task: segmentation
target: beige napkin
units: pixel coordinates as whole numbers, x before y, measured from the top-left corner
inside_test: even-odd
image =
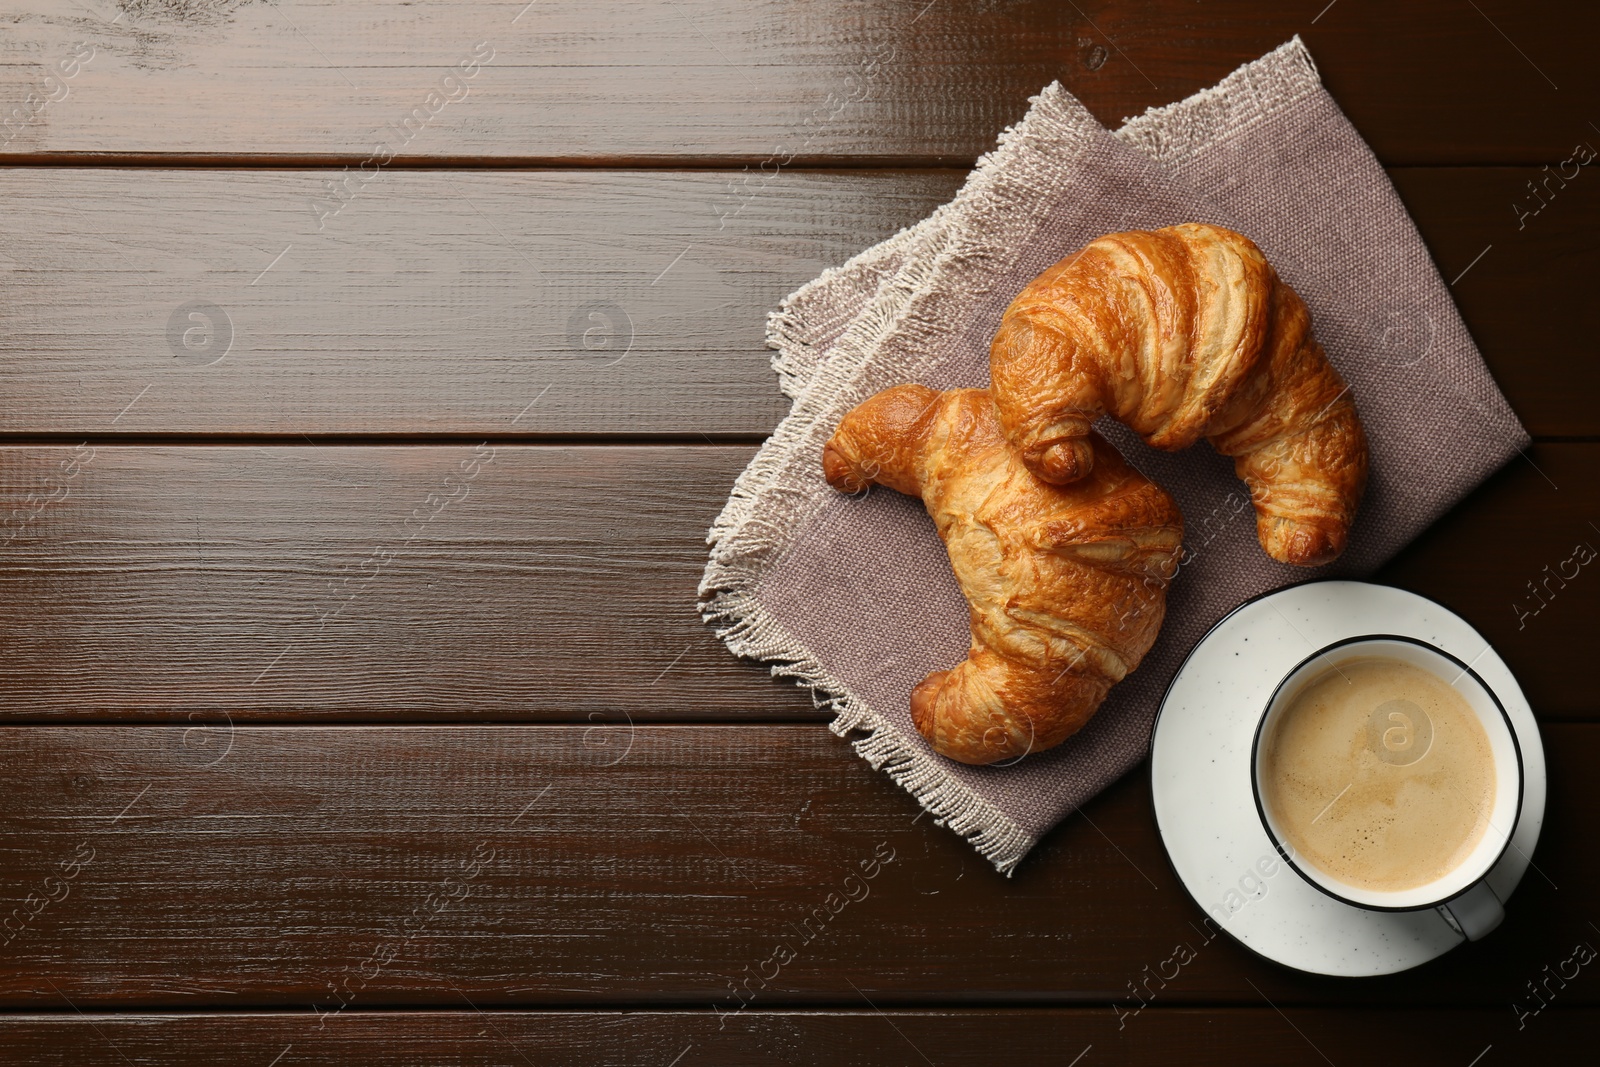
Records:
[[[1008,873],[1044,832],[1142,759],[1162,693],[1186,654],[1214,622],[1249,597],[1305,578],[1368,575],[1529,440],[1491,379],[1411,221],[1381,167],[1323,88],[1298,37],[1192,98],[1137,118],[1112,135],[1057,83],[1043,90],[1022,122],[1004,133],[949,206],[789,297],[770,323],[776,366],[795,406],[744,472],[710,535],[712,554],[702,584],[702,613],[737,654],[768,660],[836,710],[835,733],[863,732],[854,747]],[[1216,222],[1250,235],[1309,305],[1317,335],[1352,389],[1373,449],[1371,483],[1347,553],[1335,565],[1310,571],[1274,563],[1257,546],[1246,493],[1226,460],[1202,446],[1177,454],[1155,453],[1114,423],[1096,427],[1177,499],[1186,519],[1186,559],[1172,585],[1163,633],[1141,667],[1116,687],[1088,728],[1058,748],[1005,767],[972,768],[936,755],[910,724],[908,693],[925,674],[963,659],[968,645],[967,612],[940,542],[919,501],[884,490],[853,499],[833,492],[820,477],[820,448],[846,411],[883,387],[908,380],[940,388],[986,385],[988,342],[1008,301],[1038,272],[1102,233],[1183,222]]]

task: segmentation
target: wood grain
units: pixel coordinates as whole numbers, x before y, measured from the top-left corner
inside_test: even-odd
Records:
[[[314,1016],[298,1014],[214,1013],[177,1015],[0,1016],[0,1063],[45,1067],[125,1066],[127,1061],[150,1067],[224,1063],[271,1064],[336,1063],[355,1067],[411,1063],[460,1067],[525,1067],[529,1064],[670,1064],[764,1065],[821,1064],[837,1067],[882,1064],[992,1065],[1001,1046],[1006,1064],[1069,1066],[1074,1055],[1087,1053],[1081,1062],[1179,1063],[1196,1067],[1235,1067],[1246,1048],[1264,1062],[1315,1066],[1367,1062],[1376,1043],[1397,1063],[1461,1067],[1491,1044],[1506,1062],[1556,1062],[1591,1039],[1600,1017],[1594,1009],[1549,1009],[1518,1032],[1509,1014],[1440,1009],[1406,1011],[1298,1009],[1285,1016],[1264,1005],[1258,1008],[1150,1009],[1125,1020],[1105,1009],[814,1010],[802,1013],[750,1011],[719,1028],[714,1015],[682,1012],[476,1012],[465,1006],[450,1012],[352,1013],[319,1030]]]
[[[16,721],[105,718],[378,721],[676,718],[820,717],[803,692],[728,653],[693,610],[708,529],[753,448],[714,446],[317,446],[305,441],[297,447],[45,446],[0,449],[0,649],[6,662],[4,716]],[[1600,546],[1590,504],[1600,490],[1600,444],[1540,444],[1461,505],[1377,578],[1442,600],[1479,628],[1503,653],[1544,718],[1593,718],[1599,709],[1581,671],[1600,588],[1588,569],[1544,594],[1546,607],[1530,618],[1515,613],[1538,605],[1525,586],[1570,558],[1579,540]]]
[[[64,163],[124,156],[365,160],[382,137],[406,159],[444,162],[722,158],[907,162],[970,163],[1043,85],[1058,78],[1108,124],[1193,93],[1299,32],[1304,34],[1331,91],[1386,163],[1555,162],[1590,135],[1584,103],[1597,89],[1589,48],[1600,25],[1592,7],[1485,0],[1475,5],[1385,4],[1372,0],[1278,4],[1231,0],[1197,5],[1181,2],[926,0],[842,0],[794,5],[772,0],[622,0],[599,6],[580,0],[432,0],[396,6],[378,0],[259,3],[231,0],[88,0],[84,5],[25,0],[13,5],[0,58],[0,118],[18,110],[1,152]],[[460,88],[442,80],[477,49],[490,56]],[[384,132],[419,107],[424,109],[409,139]],[[74,76],[47,82],[65,61]]]
[[[552,716],[578,721],[663,715],[705,719],[762,710],[816,718],[808,696],[729,654],[694,610],[707,530],[752,449],[722,447],[318,447],[303,441],[299,447],[43,448],[0,452],[0,516],[9,515],[0,548],[0,647],[5,651],[6,716],[153,716],[181,721],[192,715],[362,718]]]
[[[1148,966],[1157,1003],[1304,1004],[1480,1006],[1508,1019],[1525,986],[1599,936],[1589,924],[1600,875],[1589,832],[1600,812],[1590,770],[1600,755],[1600,724],[1547,726],[1551,792],[1543,838],[1501,930],[1411,974],[1356,983],[1285,972],[1213,932],[1168,869],[1152,818],[1147,774],[1137,771],[1064,822],[1009,881],[817,724],[654,726],[596,731],[582,726],[296,727],[32,727],[0,729],[0,873],[12,935],[0,973],[0,1006],[96,1009],[281,1007],[330,1013],[416,1004],[676,1006],[706,1012],[802,1005],[1033,1003],[1135,1009]],[[1600,1004],[1600,981],[1586,971],[1558,992],[1562,1006]],[[1179,944],[1193,956],[1172,973]]]
[[[705,435],[767,433],[786,412],[763,340],[765,316],[791,289],[931,211],[959,187],[959,172],[785,172],[724,226],[715,211],[732,174],[721,172],[396,172],[384,174],[321,225],[312,209],[331,172],[52,170],[0,170],[0,195],[15,211],[0,241],[0,279],[7,302],[0,340],[0,433],[416,434]],[[1600,436],[1600,379],[1589,280],[1600,267],[1600,189],[1577,182],[1519,230],[1511,202],[1535,171],[1513,168],[1446,168],[1392,172],[1448,280],[1496,378],[1532,433]]]
[[[321,226],[313,208],[329,172],[50,171],[0,171],[0,192],[17,210],[18,229],[0,238],[9,307],[0,363],[0,429],[23,432],[538,433],[631,435],[768,432],[787,410],[764,346],[765,312],[799,284],[930,212],[956,190],[959,175],[789,174],[723,230],[714,210],[730,176],[712,173],[510,173],[409,172],[385,174]]]

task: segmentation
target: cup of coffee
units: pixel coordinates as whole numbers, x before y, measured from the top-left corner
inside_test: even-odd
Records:
[[[1354,906],[1374,910],[1437,909],[1463,935],[1476,941],[1500,923],[1505,913],[1485,878],[1509,846],[1521,808],[1523,781],[1521,753],[1512,724],[1496,696],[1466,664],[1432,645],[1404,636],[1374,635],[1338,641],[1303,661],[1277,686],[1258,724],[1253,749],[1253,783],[1256,805],[1265,829],[1292,869],[1318,890]]]

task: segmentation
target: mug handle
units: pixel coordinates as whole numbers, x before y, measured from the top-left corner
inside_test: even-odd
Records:
[[[1474,941],[1480,940],[1500,925],[1505,916],[1503,905],[1486,881],[1481,881],[1468,890],[1437,908],[1442,917],[1459,933],[1469,940]]]

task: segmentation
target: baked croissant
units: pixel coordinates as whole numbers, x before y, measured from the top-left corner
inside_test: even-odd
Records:
[[[1218,452],[1235,458],[1235,472],[1250,486],[1260,544],[1276,561],[1309,566],[1330,562],[1343,551],[1367,479],[1368,445],[1349,390],[1312,336],[1307,308],[1247,237],[1217,226],[1192,223],[1162,229],[1107,235],[1042,273],[1010,303],[991,347],[991,387],[1003,430],[1031,471],[1051,483],[1068,484],[1089,474],[1099,456],[1089,428],[1100,415],[1111,414],[1159,450],[1179,450],[1207,437]]]
[[[965,389],[941,393],[919,385],[902,385],[880,392],[847,414],[823,451],[823,469],[829,484],[850,493],[875,483],[922,499],[946,545],[954,573],[970,607],[971,649],[965,663],[929,674],[911,693],[912,721],[938,752],[967,764],[987,764],[1055,746],[1086,724],[1112,685],[1135,668],[1154,641],[1164,616],[1166,586],[1177,565],[1182,533],[1181,513],[1167,493],[1127,465],[1111,445],[1092,432],[1085,441],[1095,457],[1090,472],[1069,486],[1052,485],[1032,476],[1003,437],[989,391]]]

